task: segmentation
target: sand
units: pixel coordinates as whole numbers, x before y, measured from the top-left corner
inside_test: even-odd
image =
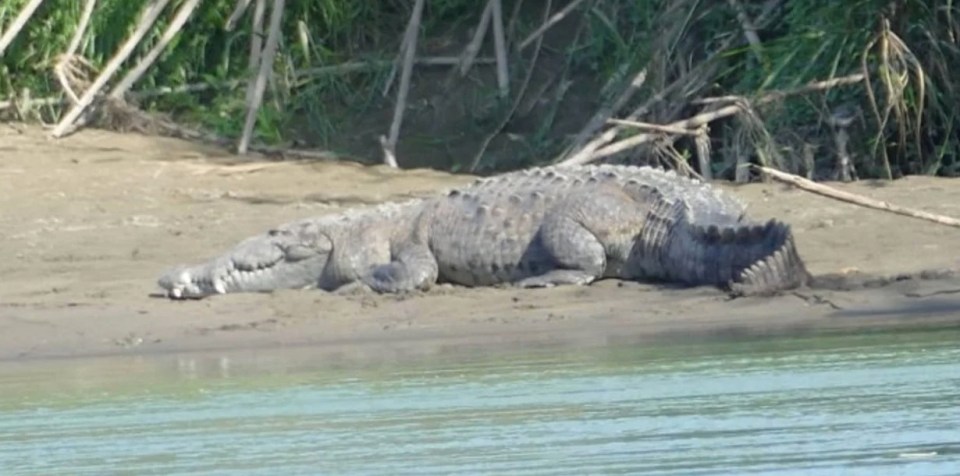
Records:
[[[960,279],[902,281],[886,286],[848,291],[802,290],[771,298],[732,299],[714,288],[683,289],[606,279],[591,286],[528,290],[440,287],[429,292],[405,296],[337,295],[312,290],[218,296],[200,301],[172,301],[159,296],[155,278],[174,264],[197,262],[220,253],[242,239],[282,223],[359,204],[417,196],[471,181],[472,177],[427,170],[399,170],[332,162],[277,162],[255,157],[239,158],[226,151],[174,139],[86,130],[62,140],[49,140],[39,127],[0,123],[0,360],[13,360],[129,354],[310,347],[330,355],[409,354],[546,345],[601,345],[731,336],[760,336],[840,331],[857,332],[924,327],[933,329],[960,325]],[[935,268],[960,268],[960,230],[833,201],[774,183],[724,186],[745,199],[754,217],[779,217],[794,225],[800,250],[813,274],[854,272],[892,274]],[[911,176],[898,181],[833,184],[839,188],[935,213],[960,217],[960,180]]]

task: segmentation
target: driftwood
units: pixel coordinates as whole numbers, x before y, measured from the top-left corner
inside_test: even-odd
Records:
[[[694,101],[695,104],[707,104],[732,103],[718,109],[701,113],[691,117],[665,125],[661,132],[671,129],[688,130],[694,132],[702,126],[718,119],[727,117],[740,113],[743,109],[741,105],[745,98],[737,96],[729,96],[720,98],[710,98]],[[579,165],[616,154],[653,140],[659,136],[655,134],[641,133],[613,143],[587,154],[582,151],[560,163],[563,165]],[[827,89],[842,85],[860,83],[864,77],[861,73],[824,81],[814,82],[798,88],[766,94],[755,100],[754,104],[766,104],[789,96]]]
[[[699,114],[689,118],[671,123],[666,125],[666,127],[684,129],[694,131],[701,126],[718,119],[734,115],[738,113],[742,110],[740,106],[736,104],[712,111]],[[613,155],[651,141],[658,137],[658,134],[642,133],[613,143],[598,150],[586,158],[583,163]]]
[[[406,107],[406,102],[409,91],[419,31],[425,0],[416,0],[401,47],[403,58],[397,97],[392,121],[389,132],[389,136],[385,137],[381,136],[380,140],[384,155],[384,163],[393,168],[399,168],[396,159],[396,147],[403,118]]]
[[[82,56],[68,52],[59,56],[58,62],[54,68],[54,73],[71,103],[75,104],[79,102],[79,98],[74,90],[77,89],[84,91],[88,88],[90,84],[86,77],[96,72],[96,67]]]
[[[796,88],[780,91],[774,91],[763,95],[758,99],[752,102],[759,104],[765,104],[773,102],[789,96],[793,96],[813,92],[831,89],[836,87],[860,83],[864,81],[865,75],[857,73],[821,81],[812,82]],[[722,96],[718,97],[712,97],[695,100],[691,102],[698,105],[737,102],[745,100],[743,96]]]
[[[575,137],[567,151],[580,150],[586,144],[590,137],[606,123],[619,120],[611,118],[616,114],[631,100],[636,91],[638,91],[646,81],[647,69],[643,68],[640,72],[635,75],[626,87],[612,103],[600,108]]]
[[[763,62],[762,44],[756,28],[743,7],[738,0],[728,0],[728,4],[735,10],[737,19],[740,23],[746,40],[752,50],[758,61]]]
[[[199,3],[199,0],[185,0],[166,29],[157,42],[135,67],[131,69],[113,89],[110,93],[110,97],[120,99],[142,76],[153,64],[167,46],[179,32],[186,23]]]
[[[776,170],[771,168],[753,165],[758,170],[776,180],[789,184],[806,191],[837,200],[865,207],[928,221],[944,225],[960,228],[960,220],[946,216],[908,208],[869,198],[864,196],[843,191],[821,184],[812,181],[799,176]]]
[[[242,136],[237,148],[239,155],[247,154],[258,111],[261,104],[268,77],[272,74],[273,62],[279,43],[281,21],[284,8],[285,0],[274,0],[271,10],[269,29],[265,44],[260,58],[259,71],[253,82],[253,88],[248,99],[247,111]]]
[[[513,8],[507,24],[505,33],[510,44],[515,43],[514,33],[516,32],[516,26],[519,20],[522,9],[524,4],[524,0],[518,0],[513,3]]]
[[[234,30],[236,24],[249,7],[251,0],[238,0],[233,11],[230,16],[225,23],[224,28],[227,32]]]
[[[680,127],[676,127],[628,120],[614,119],[609,119],[607,122],[611,124],[621,125],[634,128],[670,134],[696,136],[700,133],[696,130]]]
[[[640,106],[634,109],[625,119],[636,120],[647,114],[654,105],[662,101],[676,90],[683,88],[691,77],[710,76],[704,73],[716,60],[721,52],[726,51],[735,41],[736,37],[731,35],[721,42],[713,54],[697,66],[662,89]],[[559,164],[583,164],[593,160],[591,156],[594,152],[615,139],[623,130],[623,126],[616,125],[599,134],[584,145],[569,148],[552,161]],[[770,19],[780,4],[780,0],[768,0],[764,5],[763,10],[756,18],[753,24],[757,29],[764,26]]]
[[[585,144],[570,149],[554,159],[554,162],[567,165],[583,164],[592,160],[591,155],[598,149],[616,138],[623,131],[624,125],[614,125],[614,126],[602,132]],[[649,99],[642,105],[636,108],[627,116],[625,120],[635,120],[646,114],[653,105],[661,101],[675,89],[679,88],[683,84],[682,78],[675,81]]]
[[[385,81],[382,93],[384,98],[388,95],[399,68],[401,68],[405,58],[407,50],[411,41],[418,38],[418,32],[420,24],[420,16],[422,16],[422,4],[420,7],[420,15],[416,14],[418,7],[415,3],[414,11],[405,29],[397,55],[393,62],[392,67]],[[418,21],[414,22],[415,15]]]
[[[68,76],[67,72],[76,58],[76,52],[79,48],[90,21],[96,0],[86,0],[85,6],[78,24],[70,43],[65,53],[61,55],[57,64],[54,68],[54,72],[60,83],[63,90],[74,104],[79,103],[79,98],[74,91]]]
[[[702,180],[709,181],[713,180],[712,170],[710,166],[710,154],[711,148],[708,125],[704,124],[697,129],[694,138],[699,169]]]
[[[488,0],[486,3],[475,31],[470,41],[461,53],[458,63],[458,68],[460,77],[465,76],[472,66],[487,34],[488,30],[493,31],[497,81],[500,97],[506,97],[509,93],[509,76],[506,41],[503,19],[502,4],[500,0]]]
[[[574,0],[567,5],[555,14],[542,23],[538,28],[519,43],[517,49],[522,50],[544,35],[546,31],[567,16],[572,11],[580,5],[585,0]]]
[[[141,16],[138,26],[128,38],[116,54],[107,64],[101,73],[51,132],[51,136],[55,138],[61,137],[73,130],[75,122],[94,101],[101,90],[118,70],[122,64],[130,55],[155,22],[163,8],[168,4],[170,0],[155,0],[146,6]]]
[[[248,77],[252,78],[247,82],[246,101],[249,104],[254,96],[254,92],[256,88],[255,83],[252,79],[255,78],[260,69],[261,57],[263,53],[263,25],[266,8],[266,0],[256,0],[253,14],[251,17],[251,39],[249,47],[248,60]]]
[[[13,41],[42,2],[44,0],[32,0],[26,4],[11,24],[7,31],[0,35],[0,57],[2,57],[6,49]]]
[[[459,74],[464,77],[472,66],[485,38],[493,12],[493,1],[488,1],[471,40],[465,48],[461,56],[461,60],[459,64]]]
[[[502,98],[509,96],[509,78],[503,18],[501,0],[490,0],[492,4],[492,24],[494,41],[495,55],[497,67],[496,69],[499,92]]]

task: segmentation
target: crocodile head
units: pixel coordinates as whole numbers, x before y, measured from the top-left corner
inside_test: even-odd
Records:
[[[206,263],[194,266],[179,266],[167,272],[157,281],[169,297],[175,299],[201,298],[210,295],[237,292],[260,292],[278,289],[304,288],[317,285],[324,271],[333,248],[332,242],[313,221],[302,220],[247,239],[225,254]]]

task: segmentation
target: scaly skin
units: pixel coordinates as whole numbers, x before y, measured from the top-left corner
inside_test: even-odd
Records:
[[[392,242],[401,243],[404,237],[409,236],[412,222],[419,210],[419,200],[400,203],[391,203],[295,221],[246,239],[228,252],[205,263],[192,266],[179,266],[165,273],[158,282],[171,298],[200,298],[214,294],[266,291],[278,289],[317,288],[331,291],[368,277],[371,265],[390,263]]]
[[[356,282],[380,292],[399,292],[428,288],[438,281],[470,286],[488,286],[508,283],[523,287],[586,284],[603,277],[723,286],[736,294],[768,294],[804,284],[810,278],[797,252],[789,226],[775,220],[762,225],[745,220],[743,205],[731,196],[702,183],[649,167],[599,166],[537,168],[479,180],[475,184],[429,199],[364,208],[295,222],[247,240],[228,253],[203,265],[176,268],[159,280],[171,298],[196,298],[218,293],[310,287],[333,290]]]

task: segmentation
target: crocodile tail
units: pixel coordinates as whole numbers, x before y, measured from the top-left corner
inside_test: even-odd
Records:
[[[693,284],[710,284],[727,288],[735,295],[767,295],[804,284],[808,278],[805,266],[798,254],[790,226],[777,220],[771,220],[764,224],[748,223],[730,220],[726,217],[718,217],[707,221],[717,221],[721,224],[703,224],[696,221],[677,228],[673,238],[666,268],[669,272],[678,273],[677,279]]]
[[[728,289],[735,295],[766,295],[805,284],[810,279],[806,268],[798,253],[790,226],[777,220],[771,220],[764,224],[741,221],[737,210],[722,204],[701,204],[696,210],[683,200],[671,201],[661,199],[651,207],[647,215],[645,227],[638,240],[635,257],[641,271],[640,275],[685,283],[691,285],[714,285]]]
[[[797,250],[794,236],[789,225],[776,220],[770,220],[764,227],[762,241],[765,245],[761,257],[744,269],[740,270],[737,276],[728,282],[727,286],[733,295],[740,296],[756,296],[771,295],[783,290],[795,288],[807,284],[811,278],[807,269]]]
[[[742,221],[742,208],[708,196],[691,207],[690,200],[670,200],[655,195],[645,217],[644,227],[634,244],[625,274],[627,277],[650,278],[695,285],[712,285],[729,289],[733,295],[767,295],[806,284],[810,278],[805,266],[798,253],[790,226],[777,220],[771,220],[764,224]]]

